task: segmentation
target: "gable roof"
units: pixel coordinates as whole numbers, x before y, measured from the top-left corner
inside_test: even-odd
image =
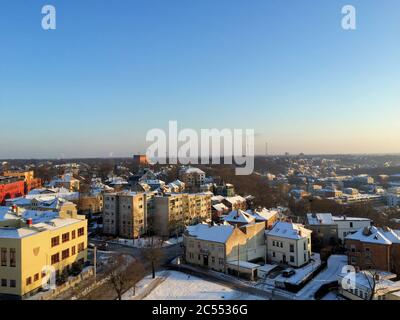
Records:
[[[291,239],[298,240],[310,235],[312,232],[311,230],[307,229],[302,225],[288,222],[278,221],[273,226],[271,230],[266,231],[266,235],[286,238]]]
[[[372,226],[361,229],[354,233],[349,235],[344,239],[349,240],[357,240],[363,242],[376,244],[389,245],[393,243],[400,243],[400,236],[390,228],[379,228]]]
[[[250,223],[255,222],[255,218],[250,214],[249,213],[242,210],[234,210],[224,217],[224,221],[228,222],[229,223],[246,223],[246,224]]]
[[[198,225],[188,226],[186,230],[189,235],[197,238],[203,240],[221,243],[226,243],[226,242],[232,234],[235,228],[230,225],[226,225],[210,226],[207,224],[196,224]]]

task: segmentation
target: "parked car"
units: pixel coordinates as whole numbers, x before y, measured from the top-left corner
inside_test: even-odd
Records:
[[[288,278],[294,275],[297,272],[293,269],[287,269],[282,272],[282,276]]]

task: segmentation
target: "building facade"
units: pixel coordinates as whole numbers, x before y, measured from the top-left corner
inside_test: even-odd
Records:
[[[299,224],[278,221],[274,225],[271,230],[266,231],[267,255],[269,261],[277,263],[286,264],[295,267],[300,267],[306,264],[310,261],[311,253],[311,235],[312,231]]]
[[[0,229],[0,249],[1,253],[0,272],[0,296],[22,298],[39,291],[50,277],[49,272],[54,272],[56,279],[64,272],[68,271],[77,266],[82,267],[87,259],[87,221],[84,217],[76,215],[72,217],[42,212],[34,213],[30,212],[26,215],[12,217],[12,213],[7,215],[8,220],[3,220]]]

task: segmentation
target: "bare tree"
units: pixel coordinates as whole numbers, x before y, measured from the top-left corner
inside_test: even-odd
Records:
[[[108,270],[107,274],[110,282],[117,295],[117,300],[122,300],[122,294],[132,286],[135,294],[136,285],[139,280],[143,278],[145,271],[143,265],[139,262],[136,261],[131,263],[127,262],[123,255],[118,255],[114,257],[108,266]]]
[[[163,241],[161,240],[156,239],[153,237],[151,237],[147,247],[144,249],[143,254],[145,260],[149,262],[151,266],[152,272],[152,278],[154,279],[155,277],[156,269],[160,264],[164,255],[162,248]]]

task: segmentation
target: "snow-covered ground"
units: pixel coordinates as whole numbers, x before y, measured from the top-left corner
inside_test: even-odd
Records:
[[[313,299],[315,292],[325,283],[331,282],[337,280],[337,276],[341,273],[342,269],[347,263],[347,256],[343,255],[333,255],[328,258],[327,267],[323,270],[313,279],[304,287],[296,294],[296,299],[306,300]],[[328,298],[333,296],[331,294]]]
[[[166,247],[177,244],[182,242],[182,237],[176,238],[176,237],[168,239],[169,240],[164,241],[160,238],[158,237],[154,237],[152,238],[141,238],[133,240],[131,239],[125,239],[119,238],[118,237],[117,242],[124,245],[133,247],[138,248],[143,248],[151,246],[159,246]]]
[[[208,281],[183,273],[175,271],[163,271],[157,274],[157,279],[151,279],[151,276],[146,277],[138,284],[136,293],[137,295],[150,286],[151,286],[153,281],[157,281],[158,283],[144,299],[147,300],[262,300],[263,298],[234,290],[228,287]],[[122,297],[125,299],[132,299],[133,290],[131,289]]]
[[[277,276],[274,280],[276,282],[285,283],[283,282],[290,283],[296,285],[300,284],[308,278],[310,277],[313,272],[319,268],[321,264],[320,255],[316,253],[313,253],[311,257],[312,261],[303,267],[294,269],[296,273],[292,276],[288,278],[284,277],[281,275]]]

